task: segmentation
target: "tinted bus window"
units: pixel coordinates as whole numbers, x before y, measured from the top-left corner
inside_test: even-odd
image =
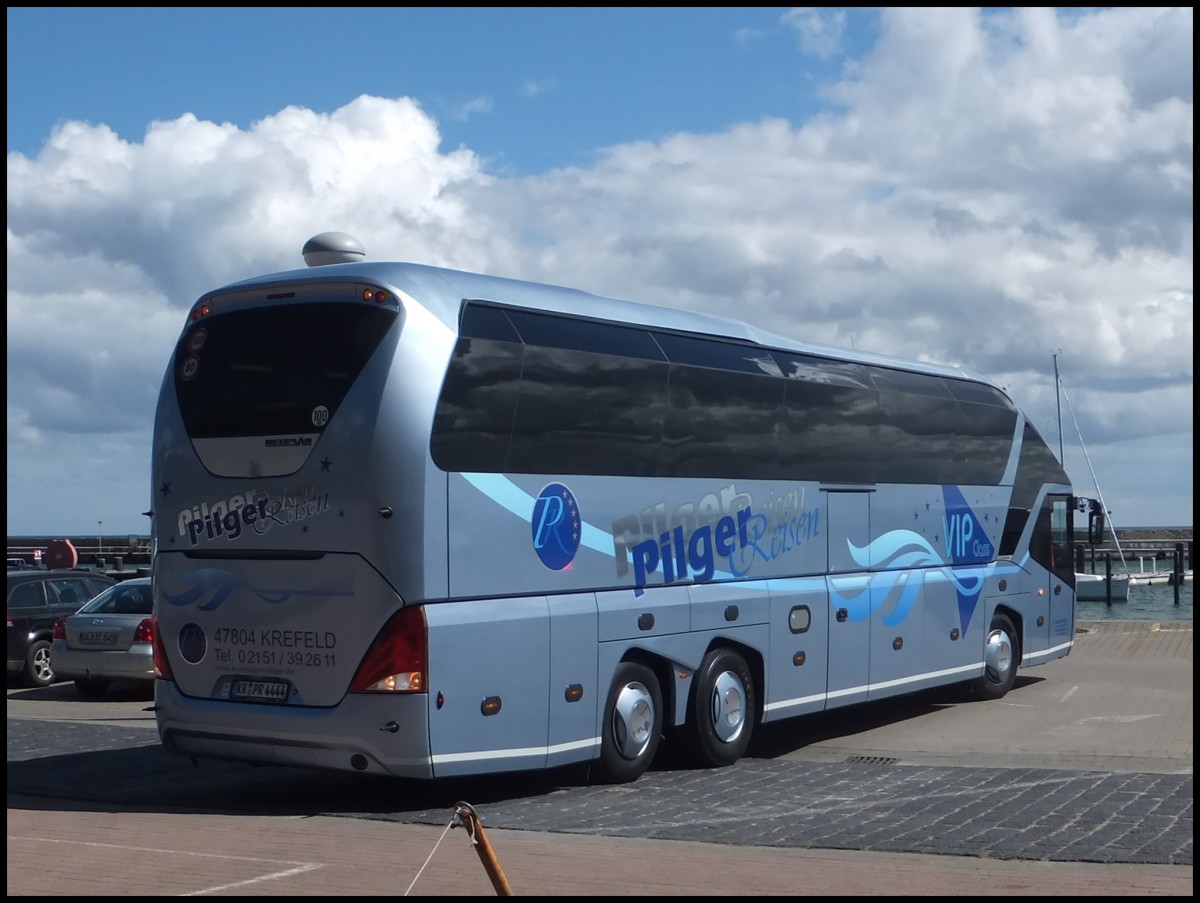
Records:
[[[663,360],[662,352],[646,330],[577,318],[533,313],[516,309],[508,309],[508,315],[524,343],[533,346],[564,348],[588,352],[659,361]]]
[[[519,343],[521,339],[506,313],[500,308],[483,304],[467,302],[462,309],[460,328],[460,337],[484,338],[513,343]]]
[[[1031,510],[1042,487],[1048,483],[1069,484],[1069,480],[1064,470],[1033,425],[1025,421],[1020,457],[999,553],[1006,555],[1013,554],[1030,515]]]
[[[952,467],[955,419],[957,403],[947,395],[941,398],[922,394],[885,390],[879,393],[879,427],[876,435],[879,445],[878,482],[923,483],[958,482]]]
[[[949,388],[941,377],[935,375],[896,370],[890,368],[870,367],[868,371],[876,388],[912,395],[926,396],[948,400],[952,398]]]
[[[661,347],[667,358],[672,363],[737,372],[774,376],[779,376],[778,366],[774,361],[769,350],[756,346],[726,341],[719,341],[670,333],[654,333],[654,338]]]
[[[958,405],[952,456],[953,469],[958,483],[996,485],[1000,482],[1007,466],[1016,424],[1016,412],[1011,407],[960,401]]]
[[[272,306],[233,311],[210,317],[185,332],[176,349],[175,383],[181,414],[191,439],[314,433],[313,411],[323,405],[332,417],[352,384],[398,315],[394,309],[347,303],[312,303],[290,305],[285,310]]]
[[[642,359],[526,345],[524,351],[520,389],[507,469],[511,472],[649,476],[654,474],[662,424],[668,365]]]
[[[772,350],[771,354],[784,378],[793,381],[856,387],[873,390],[874,386],[866,368],[859,364],[847,361],[836,361],[826,358]]]
[[[780,379],[691,366],[671,365],[669,381],[669,401],[657,475],[679,477],[729,477],[745,479],[772,479],[778,477],[778,467],[783,385]]]
[[[436,465],[443,470],[463,472],[502,472],[506,466],[521,377],[522,345],[485,339],[460,338],[450,363],[436,409],[431,439],[431,454]]]
[[[1004,394],[994,387],[981,383],[972,382],[965,380],[947,378],[946,383],[954,397],[962,401],[984,404],[1000,407],[1015,412],[1015,406]]]
[[[878,442],[878,393],[872,389],[841,385],[787,381],[784,395],[784,430],[781,438],[780,469],[786,479],[866,483],[875,482]]]

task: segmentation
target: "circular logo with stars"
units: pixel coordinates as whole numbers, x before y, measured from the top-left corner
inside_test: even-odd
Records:
[[[195,623],[188,623],[181,628],[178,637],[178,647],[184,659],[191,664],[196,664],[204,659],[207,649],[207,640],[203,629]]]
[[[581,517],[575,497],[567,487],[559,483],[551,483],[542,489],[534,505],[531,523],[531,536],[534,550],[544,565],[553,570],[563,570],[571,563],[580,545],[582,529]]]

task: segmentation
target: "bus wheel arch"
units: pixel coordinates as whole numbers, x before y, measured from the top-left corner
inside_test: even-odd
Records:
[[[636,780],[650,767],[657,753],[662,736],[664,716],[663,694],[659,678],[653,669],[641,662],[626,660],[618,665],[606,699],[601,726],[601,742],[599,765],[601,779],[608,783],[624,783]]]
[[[686,750],[689,758],[700,767],[724,767],[732,764],[742,757],[748,748],[755,725],[759,719],[757,686],[755,673],[742,650],[732,645],[716,645],[708,651],[695,674],[687,705]]]
[[[984,644],[984,671],[971,685],[973,693],[977,698],[989,700],[1002,698],[1014,685],[1021,658],[1021,639],[1018,627],[1019,620],[1006,610],[998,608],[994,613]]]

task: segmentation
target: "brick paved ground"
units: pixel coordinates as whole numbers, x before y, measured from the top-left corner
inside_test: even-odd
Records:
[[[180,895],[239,896],[496,895],[505,884],[513,895],[600,896],[720,896],[947,895],[1127,896],[1192,895],[1192,867],[1008,861],[950,856],[772,848],[485,829],[502,885],[496,884],[464,829],[321,816],[304,818],[25,809],[10,797],[8,817],[8,896]]]
[[[463,826],[451,827],[457,800],[468,800],[481,816],[502,874],[515,895],[759,895],[1192,895],[1192,696],[1191,623],[1101,622],[1087,624],[1071,657],[1028,672],[1037,676],[994,705],[918,703],[848,729],[827,726],[807,745],[774,738],[767,750],[720,771],[654,770],[633,785],[607,786],[507,777],[431,786],[301,771],[184,760],[164,753],[149,727],[111,718],[102,723],[28,718],[10,698],[8,728],[8,894],[494,895],[495,887]]]

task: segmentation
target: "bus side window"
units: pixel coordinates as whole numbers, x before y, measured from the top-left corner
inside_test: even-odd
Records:
[[[1033,560],[1043,565],[1047,570],[1064,580],[1069,581],[1073,579],[1073,562],[1071,554],[1071,533],[1070,528],[1072,512],[1068,497],[1053,495],[1047,497],[1038,513],[1030,545],[1030,555]]]

